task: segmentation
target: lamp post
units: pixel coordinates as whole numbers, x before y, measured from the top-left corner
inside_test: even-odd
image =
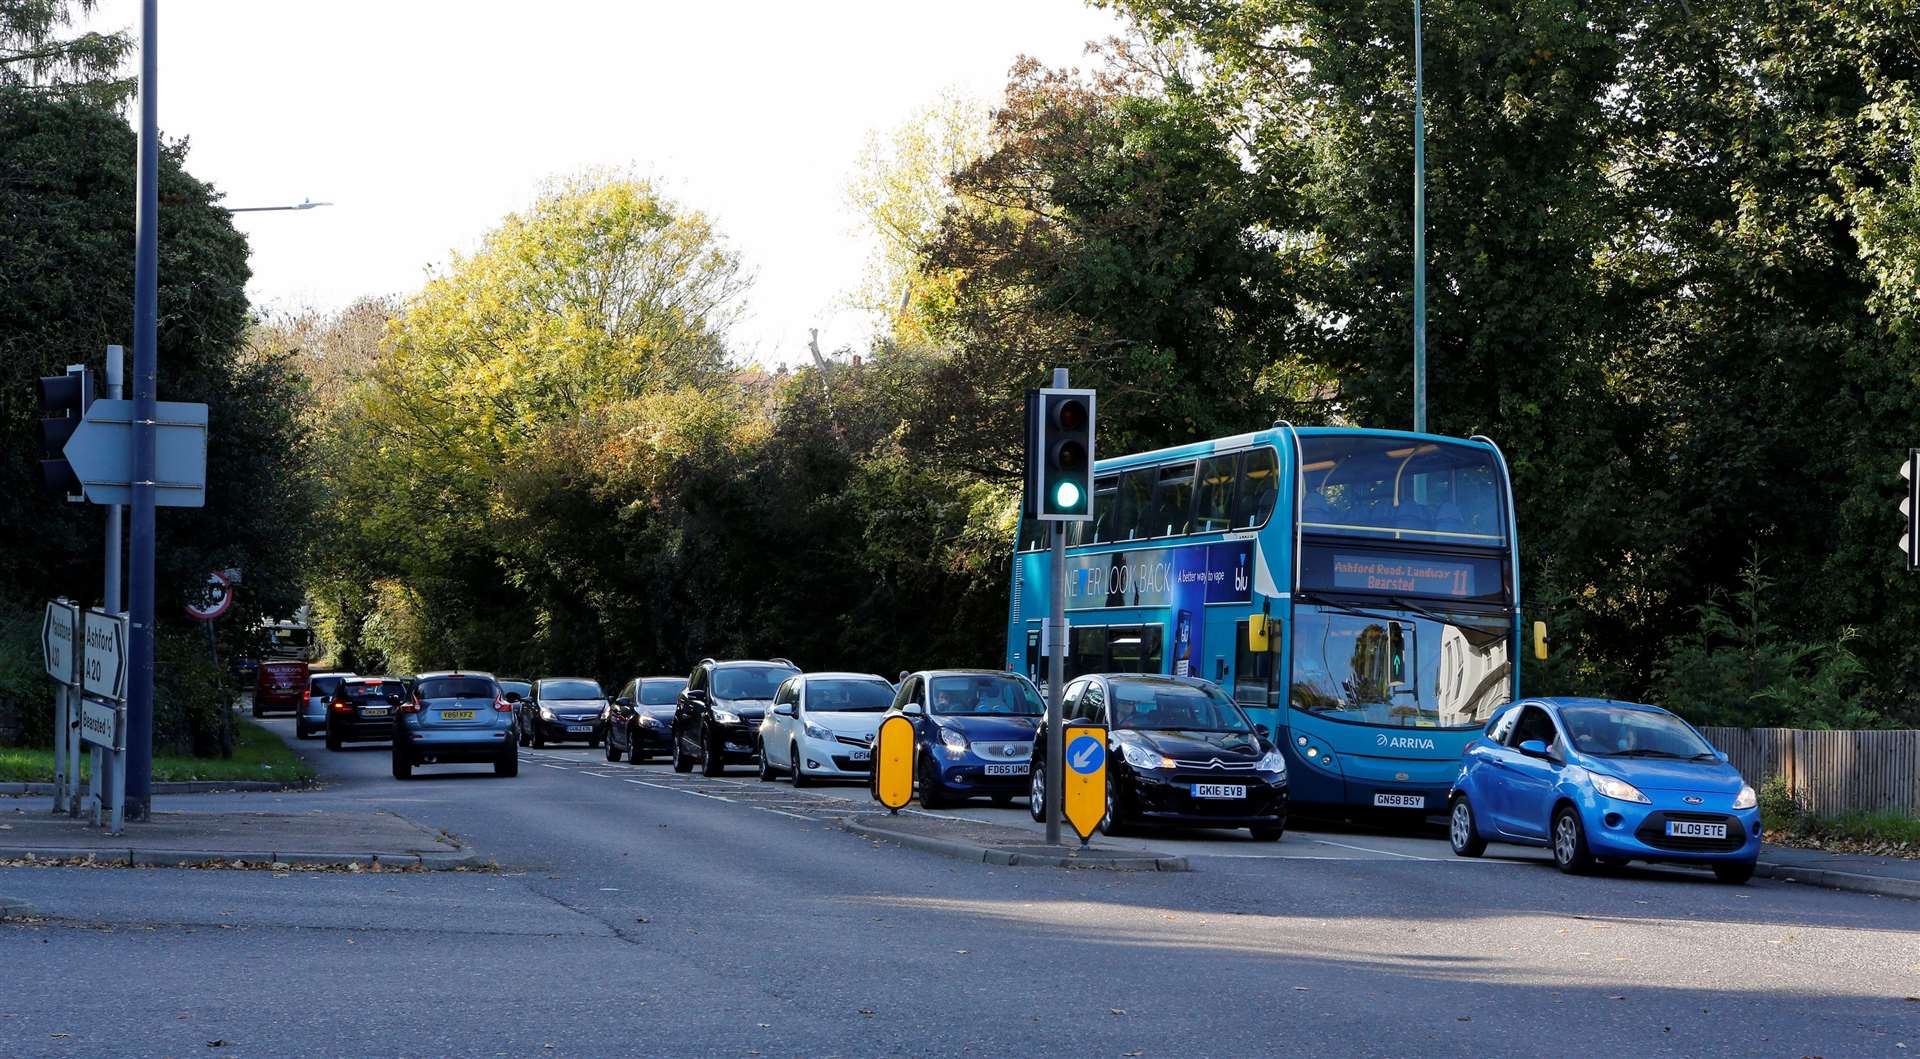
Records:
[[[280,211],[298,211],[334,205],[329,202],[314,202],[309,199],[297,204],[281,206],[230,207],[225,210],[230,213]]]
[[[1414,294],[1413,348],[1414,366],[1414,431],[1424,433],[1427,428],[1424,205],[1424,134],[1422,37],[1420,0],[1413,0],[1415,89],[1414,120]]]

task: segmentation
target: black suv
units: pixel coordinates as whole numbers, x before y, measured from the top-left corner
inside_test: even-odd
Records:
[[[672,761],[675,772],[689,772],[697,760],[706,776],[719,776],[728,762],[751,763],[757,759],[759,724],[782,682],[801,671],[787,659],[777,658],[767,661],[718,661],[708,658],[696,665],[685,689],[679,693],[672,725]]]

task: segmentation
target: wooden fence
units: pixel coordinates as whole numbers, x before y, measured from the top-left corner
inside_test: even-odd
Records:
[[[1897,809],[1920,816],[1920,730],[1806,730],[1775,728],[1706,727],[1700,731],[1719,748],[1756,788],[1774,777],[1783,777],[1813,814],[1824,816],[1859,810]]]

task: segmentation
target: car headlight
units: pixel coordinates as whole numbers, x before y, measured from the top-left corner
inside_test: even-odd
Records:
[[[1649,804],[1651,800],[1631,784],[1610,776],[1589,772],[1589,776],[1596,791],[1606,797],[1617,800]]]
[[[712,711],[712,716],[715,722],[726,725],[738,724],[741,720],[737,714],[724,710],[716,709]]]
[[[545,706],[540,706],[538,712],[540,717],[544,720],[551,721],[555,720],[555,716],[549,708]]]
[[[832,742],[835,738],[832,732],[808,720],[804,725],[804,731],[807,736],[814,739],[828,742]]]
[[[1287,770],[1284,754],[1277,748],[1268,751],[1258,762],[1256,768],[1260,771],[1272,772],[1284,775]]]
[[[1732,805],[1735,810],[1751,809],[1757,807],[1757,793],[1751,785],[1743,785]]]
[[[1150,770],[1175,767],[1172,760],[1161,753],[1131,742],[1120,742],[1122,755],[1127,764],[1135,769]]]
[[[968,747],[968,741],[962,733],[955,729],[943,727],[940,730],[940,737],[948,757],[952,759],[958,759],[966,754]]]
[[[636,715],[635,722],[642,727],[651,727],[657,723],[655,719],[651,714],[641,713]]]

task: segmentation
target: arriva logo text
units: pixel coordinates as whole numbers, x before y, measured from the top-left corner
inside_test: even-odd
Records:
[[[1383,733],[1376,735],[1376,746],[1384,748],[1430,750],[1435,749],[1435,741],[1430,738],[1406,736],[1390,736]]]

